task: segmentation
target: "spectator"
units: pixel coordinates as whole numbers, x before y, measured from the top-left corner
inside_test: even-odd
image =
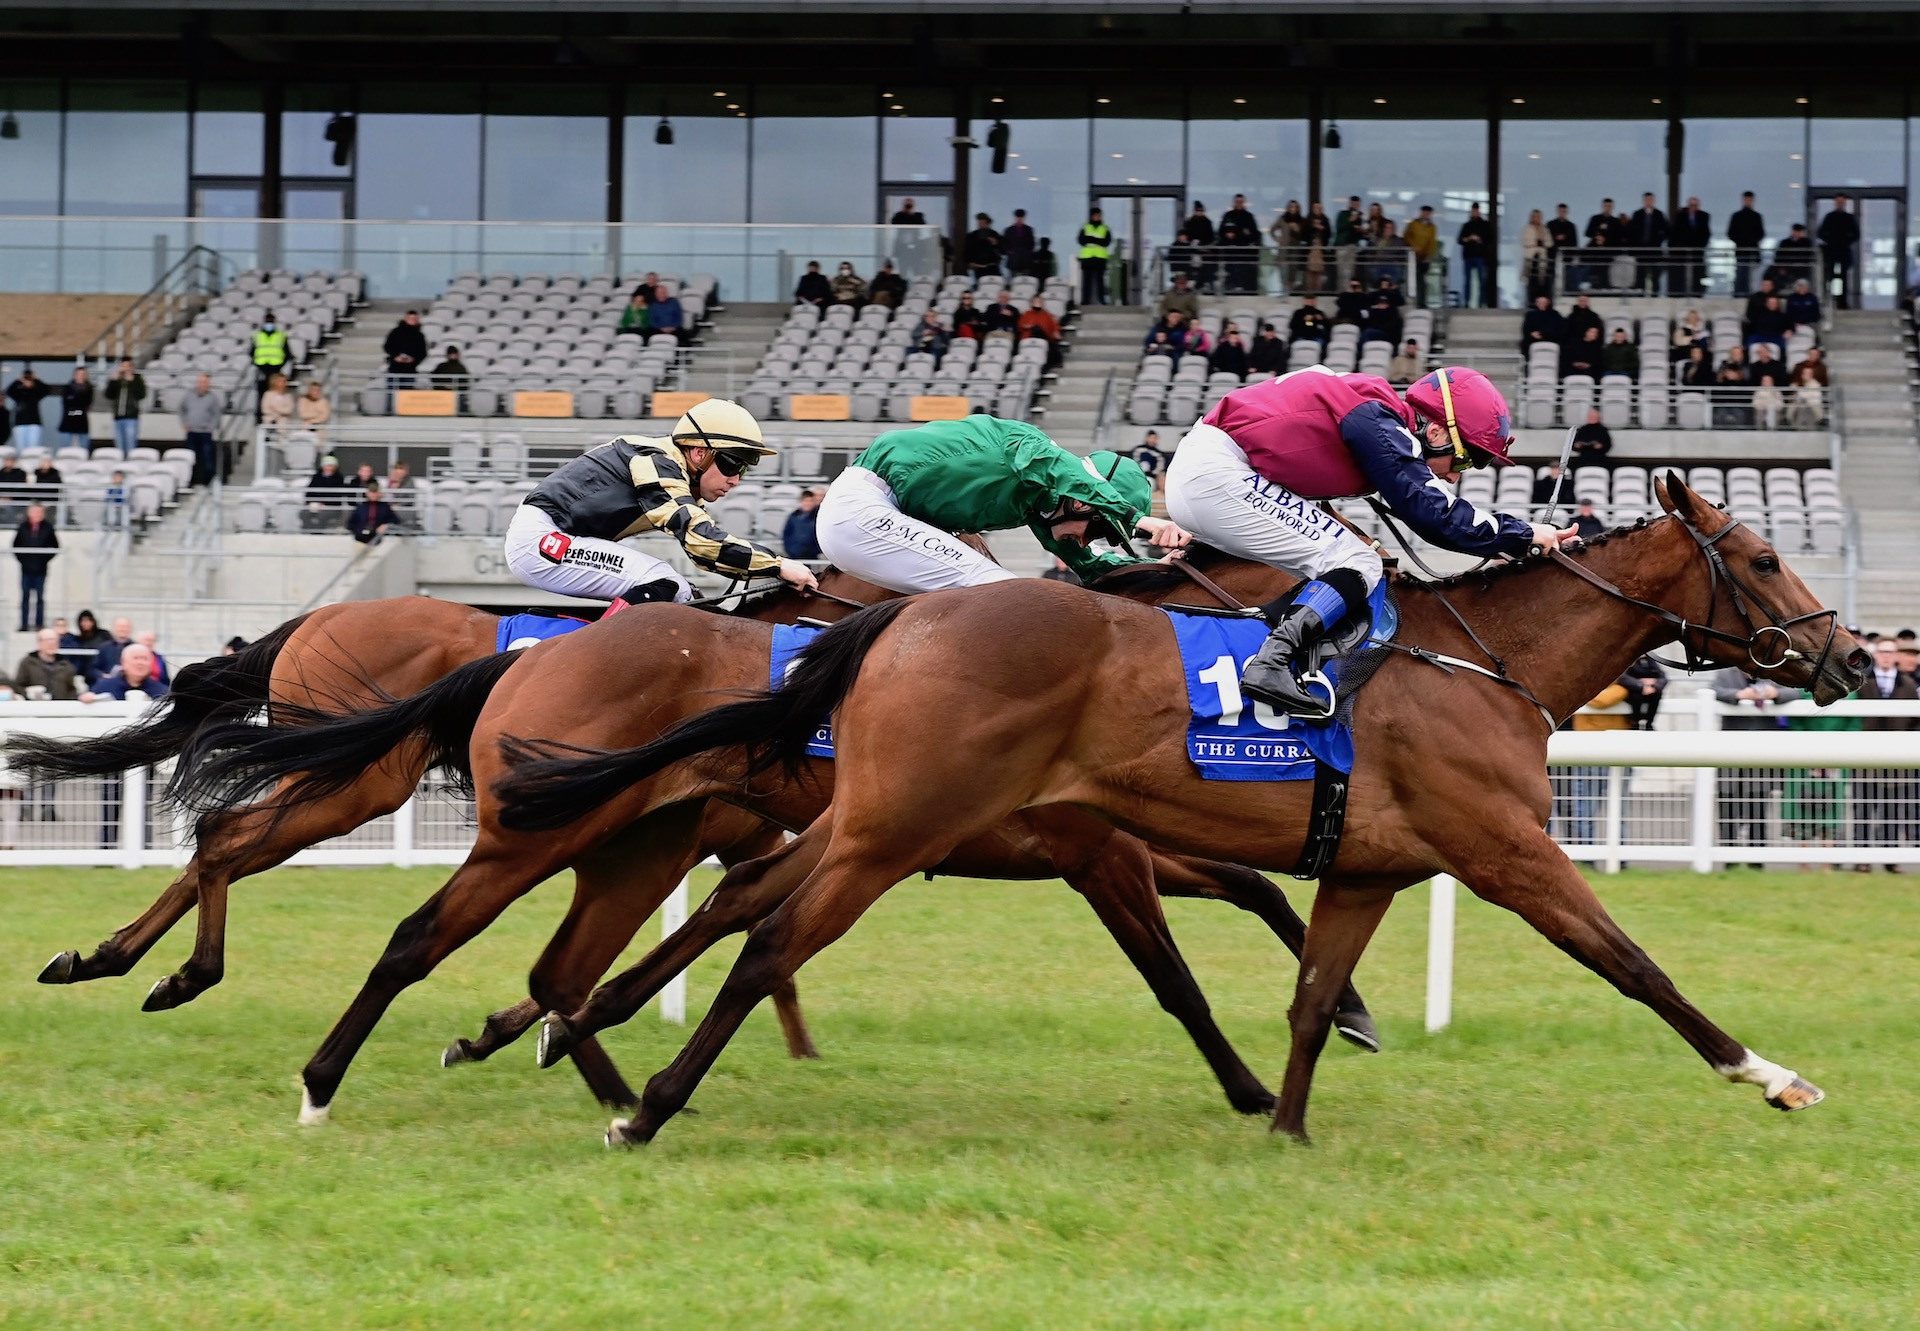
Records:
[[[410,309],[388,334],[383,345],[383,352],[388,362],[389,387],[396,390],[413,388],[416,375],[428,353],[426,338],[421,326],[419,312]]]
[[[1713,423],[1731,428],[1750,428],[1753,422],[1751,383],[1749,376],[1749,366],[1743,348],[1737,345],[1729,349],[1717,372],[1714,382],[1716,400],[1713,412]]]
[[[1750,356],[1758,345],[1770,345],[1777,355],[1784,355],[1787,337],[1791,324],[1778,296],[1768,295],[1762,308],[1748,320],[1745,330],[1745,341]]]
[[[1651,730],[1663,699],[1667,678],[1666,670],[1650,655],[1644,655],[1631,664],[1617,682],[1627,690],[1627,702],[1630,710],[1631,728],[1639,730]]]
[[[1224,288],[1227,294],[1257,293],[1261,233],[1253,214],[1247,209],[1245,195],[1236,194],[1230,207],[1222,216],[1216,237],[1224,265]]]
[[[395,461],[391,466],[384,484],[384,490],[394,503],[404,502],[408,492],[413,488],[409,465],[403,461]]]
[[[1325,213],[1324,205],[1317,202],[1311,204],[1307,218],[1306,247],[1304,258],[1304,291],[1321,292],[1329,289],[1326,280],[1326,256],[1333,247],[1333,232],[1331,220]]]
[[[1268,232],[1276,248],[1276,260],[1279,266],[1283,291],[1294,291],[1302,287],[1304,268],[1300,261],[1300,252],[1306,244],[1307,219],[1298,200],[1289,200],[1284,209],[1279,212]]]
[[[639,298],[644,304],[650,305],[654,298],[654,293],[661,280],[657,272],[651,270],[644,274],[634,289],[632,295]]]
[[[831,284],[821,271],[818,261],[809,261],[795,289],[795,304],[810,304],[823,308],[832,298]]]
[[[1674,325],[1669,356],[1670,362],[1680,362],[1688,359],[1693,348],[1697,346],[1704,351],[1711,350],[1711,336],[1697,308],[1690,309]]]
[[[1785,300],[1784,308],[1789,324],[1796,327],[1814,327],[1819,324],[1822,316],[1820,304],[1808,281],[1803,278],[1796,280],[1792,290]]]
[[[1746,296],[1751,289],[1754,274],[1759,265],[1762,244],[1765,237],[1764,217],[1754,208],[1755,195],[1751,190],[1741,194],[1741,207],[1730,216],[1726,235],[1735,247],[1735,275],[1734,296]]]
[[[890,225],[926,225],[926,220],[913,198],[905,198],[897,211],[890,218]],[[817,270],[817,264],[812,266]]]
[[[157,633],[149,628],[135,634],[133,642],[146,648],[153,655],[154,665],[153,673],[155,677],[164,683],[170,682],[169,668],[164,658],[157,650]]]
[[[1470,206],[1470,214],[1456,236],[1462,263],[1462,303],[1470,307],[1477,304],[1492,308],[1496,303],[1490,280],[1490,260],[1494,239],[1491,224],[1483,215],[1480,204],[1475,203]]]
[[[950,335],[942,317],[936,310],[928,309],[914,331],[913,348],[915,352],[932,355],[935,359],[936,366],[949,347]]]
[[[1195,280],[1202,271],[1200,248],[1194,244],[1187,232],[1183,230],[1178,232],[1167,250],[1167,261],[1170,280],[1184,277]]]
[[[1353,278],[1346,283],[1346,289],[1336,297],[1335,323],[1361,325],[1371,302],[1359,278]]]
[[[70,382],[61,388],[62,416],[60,431],[65,446],[90,451],[91,435],[88,413],[94,400],[94,391],[85,368],[77,366],[73,370]]]
[[[1112,238],[1111,228],[1104,223],[1102,209],[1095,207],[1090,209],[1087,223],[1080,230],[1077,238],[1081,279],[1081,304],[1094,305],[1107,303],[1106,269],[1111,252]]]
[[[131,358],[122,358],[112,378],[107,381],[104,390],[105,398],[112,415],[116,445],[124,459],[139,445],[139,425],[140,405],[148,393],[144,377],[136,372]]]
[[[1890,769],[1858,772],[1853,779],[1856,842],[1862,847],[1910,845],[1916,793],[1914,771]],[[1882,638],[1873,644],[1873,667],[1856,696],[1866,700],[1920,700],[1920,690],[1913,676],[1899,667],[1900,645],[1896,638]],[[1920,732],[1920,717],[1867,717],[1863,729],[1876,732]]]
[[[1585,422],[1574,431],[1571,455],[1575,467],[1588,466],[1609,467],[1613,441],[1598,409],[1589,408]]]
[[[1549,295],[1542,293],[1533,297],[1532,306],[1523,317],[1520,353],[1524,358],[1536,343],[1545,343],[1559,346],[1565,335],[1566,320],[1553,308]]]
[[[115,470],[103,492],[103,525],[106,529],[118,531],[126,530],[128,513],[128,494],[123,470]]]
[[[1156,326],[1149,334],[1144,347],[1144,354],[1150,356],[1168,357],[1176,366],[1184,347],[1175,345],[1164,328]]]
[[[1171,311],[1179,311],[1190,320],[1197,319],[1201,310],[1198,297],[1187,274],[1179,271],[1174,275],[1172,286],[1162,294],[1156,305],[1156,315],[1163,318]]]
[[[1822,289],[1831,293],[1837,278],[1839,289],[1836,298],[1836,308],[1844,310],[1853,308],[1855,264],[1860,232],[1858,220],[1850,210],[1851,196],[1843,193],[1835,195],[1833,209],[1820,221],[1817,236],[1821,252]]]
[[[1184,315],[1178,309],[1169,312],[1151,327],[1145,340],[1148,350],[1152,351],[1158,345],[1164,345],[1177,362],[1179,357],[1192,347],[1191,331]]]
[[[344,492],[349,488],[349,479],[340,472],[337,457],[330,454],[322,457],[317,471],[309,480],[306,487],[306,505],[302,520],[303,528],[307,530],[337,529],[339,518],[335,515],[349,503]]]
[[[1816,271],[1814,240],[1803,222],[1791,224],[1790,235],[1776,246],[1773,265],[1769,272],[1781,282],[1793,282],[1802,277],[1812,278]]]
[[[1325,313],[1317,307],[1317,298],[1311,294],[1303,296],[1301,306],[1296,309],[1289,321],[1289,342],[1295,344],[1304,341],[1319,345],[1323,352],[1331,335],[1332,322]]]
[[[1640,372],[1640,354],[1637,346],[1630,341],[1626,329],[1617,327],[1602,351],[1602,366],[1606,374],[1622,374],[1637,380]]]
[[[1812,366],[1803,360],[1791,373],[1792,387],[1788,410],[1788,421],[1790,428],[1805,429],[1817,428],[1824,417],[1824,385],[1815,377]]]
[[[6,397],[13,405],[13,439],[17,447],[24,449],[40,447],[42,440],[41,402],[54,391],[36,376],[32,368],[25,368],[17,379],[6,388]]]
[[[1626,220],[1625,237],[1627,245],[1636,251],[1637,275],[1635,286],[1652,294],[1659,294],[1664,288],[1666,265],[1663,252],[1671,235],[1667,216],[1656,205],[1654,193],[1648,192],[1642,195],[1641,207]]]
[[[1763,276],[1758,287],[1748,298],[1743,315],[1743,325],[1749,324],[1765,309],[1767,300],[1778,296],[1778,289],[1772,275]]]
[[[817,511],[821,497],[816,490],[808,488],[800,492],[796,509],[786,517],[782,531],[782,549],[787,558],[801,560],[819,560],[823,554],[817,538]]]
[[[1528,299],[1549,295],[1552,289],[1550,254],[1552,240],[1540,209],[1532,209],[1520,234],[1521,273]]]
[[[1376,294],[1372,304],[1363,317],[1360,339],[1362,344],[1373,342],[1385,342],[1390,346],[1397,345],[1401,338],[1403,320],[1388,294]]]
[[[28,504],[25,517],[14,533],[13,547],[20,567],[21,583],[20,631],[44,629],[46,621],[45,591],[48,568],[60,544],[43,504]]]
[[[122,616],[113,620],[110,638],[99,649],[84,671],[90,685],[112,675],[120,669],[122,653],[134,643],[132,625],[128,618]]]
[[[1390,382],[1397,385],[1410,383],[1421,375],[1424,367],[1417,340],[1409,338],[1405,341],[1400,351],[1389,363],[1387,377]]]
[[[962,257],[967,273],[977,282],[981,277],[999,274],[1001,270],[1002,244],[1000,234],[992,229],[990,216],[983,212],[975,214],[976,227],[963,238]]]
[[[1563,799],[1555,801],[1561,823],[1560,838],[1572,845],[1596,845],[1602,842],[1600,816],[1606,793],[1608,770],[1601,765],[1579,764],[1565,768],[1566,785]],[[1627,718],[1610,711],[1626,699],[1627,690],[1615,682],[1607,686],[1580,711],[1563,723],[1562,729],[1581,732],[1624,730],[1628,727]]]
[[[1743,842],[1758,847],[1768,841],[1767,817],[1770,788],[1769,774],[1763,769],[1722,769],[1718,786],[1720,810],[1719,831],[1721,845],[1732,849]],[[1717,671],[1712,678],[1715,695],[1722,704],[1742,704],[1736,713],[1721,718],[1721,729],[1745,731],[1776,731],[1783,728],[1783,720],[1772,708],[1799,698],[1799,691],[1761,680],[1734,666]]]
[[[1593,268],[1597,265],[1604,265],[1611,260],[1605,253],[1595,254],[1591,252],[1616,249],[1625,244],[1625,221],[1614,210],[1614,202],[1610,197],[1602,200],[1599,212],[1590,216],[1584,232],[1587,253],[1578,267],[1576,279],[1569,282],[1576,288],[1588,285],[1593,276]]]
[[[1562,380],[1571,375],[1585,375],[1597,380],[1603,372],[1602,357],[1604,350],[1598,325],[1587,328],[1582,338],[1576,342],[1569,341],[1563,348],[1560,367]]]
[[[131,695],[137,694],[156,699],[166,696],[169,687],[154,673],[155,662],[152,651],[135,642],[126,646],[119,659],[120,672],[96,679],[88,691],[79,696],[82,702],[113,700],[123,701]]]
[[[1249,352],[1249,369],[1251,373],[1270,374],[1284,373],[1286,368],[1287,346],[1271,322],[1262,322]]]
[[[235,635],[221,645],[220,656],[230,656],[237,655],[249,645],[245,638]]]
[[[868,294],[866,281],[860,278],[851,262],[842,262],[830,284],[833,304],[851,306],[858,309],[867,302]]]
[[[1590,329],[1597,337],[1604,332],[1604,324],[1599,314],[1591,308],[1591,297],[1583,293],[1576,295],[1573,308],[1566,315],[1562,339],[1563,343],[1584,341]]]
[[[64,651],[96,651],[113,639],[108,633],[100,627],[96,617],[90,609],[82,609],[76,617],[72,632],[61,635],[58,646]]]
[[[891,309],[898,308],[905,298],[908,288],[907,282],[896,270],[892,260],[885,260],[870,285],[869,298],[872,303]]]
[[[262,394],[259,403],[261,424],[271,430],[279,430],[290,424],[294,416],[295,402],[284,375],[276,373],[270,378],[266,392]]]
[[[269,311],[264,314],[261,325],[252,336],[251,359],[255,374],[256,416],[258,421],[258,402],[274,373],[285,373],[290,361],[288,337],[285,331],[278,326],[275,314]]]
[[[1815,346],[1808,348],[1805,358],[1794,366],[1792,372],[1797,382],[1801,370],[1807,370],[1822,388],[1830,385],[1829,370],[1821,348]]]
[[[310,378],[303,393],[295,403],[296,414],[301,427],[313,432],[317,439],[324,441],[327,426],[331,419],[332,409],[321,388],[319,380]],[[457,364],[457,348],[449,348],[450,361],[443,361],[441,367],[435,371],[437,385],[439,375],[448,363]]]
[[[1214,224],[1208,216],[1203,202],[1196,200],[1192,203],[1189,215],[1182,223],[1179,229],[1187,234],[1192,244],[1202,247],[1209,247],[1215,244],[1216,236]]]
[[[959,296],[957,306],[952,317],[953,336],[977,339],[984,338],[986,321],[984,312],[975,307],[973,292],[963,291]]]
[[[988,337],[1003,332],[1011,337],[1017,335],[1021,313],[1012,302],[1008,289],[1003,287],[996,301],[985,313],[985,332]]]
[[[369,485],[378,483],[372,464],[362,463],[356,469],[354,474],[349,481],[349,487],[357,491],[363,490]]]
[[[1247,349],[1237,328],[1229,328],[1208,358],[1209,372],[1231,374],[1238,380],[1244,380],[1248,371],[1249,361]]]
[[[1587,540],[1598,536],[1604,532],[1605,526],[1596,513],[1594,501],[1589,498],[1579,499],[1573,522],[1580,539]]]
[[[60,655],[60,637],[53,629],[40,629],[36,635],[36,649],[22,657],[11,680],[14,691],[22,697],[33,698],[32,691],[38,689],[46,700],[71,701],[78,697],[78,677],[72,665]]]
[[[1555,216],[1546,223],[1549,239],[1549,256],[1550,266],[1555,272],[1556,283],[1566,280],[1558,274],[1563,262],[1577,252],[1579,245],[1579,233],[1569,214],[1569,206],[1563,202],[1556,206]]]
[[[25,486],[28,482],[27,474],[20,465],[13,449],[7,449],[0,453],[0,486]]]
[[[358,543],[371,545],[383,538],[399,520],[396,510],[383,497],[377,480],[366,485],[362,500],[353,506],[347,517],[346,527]]]
[[[650,333],[650,312],[651,298],[637,291],[630,296],[629,305],[622,310],[617,330],[618,334],[645,337]],[[818,264],[809,264],[809,271],[817,274]]]
[[[1060,362],[1059,343],[1061,332],[1058,320],[1046,307],[1043,299],[1036,295],[1030,299],[1029,308],[1020,314],[1017,330],[1019,338],[1023,341],[1034,338],[1044,340],[1048,348],[1048,367],[1054,367]]]
[[[1546,473],[1537,477],[1534,483],[1531,498],[1532,505],[1537,508],[1542,508],[1556,503],[1561,496],[1562,480],[1562,466],[1557,461],[1548,465]]]
[[[1369,270],[1377,286],[1383,287],[1391,283],[1397,308],[1404,304],[1406,298],[1400,293],[1399,278],[1412,277],[1413,255],[1408,243],[1398,235],[1395,225],[1390,219],[1383,219],[1380,234],[1371,247]]]
[[[1432,205],[1421,205],[1415,219],[1409,223],[1405,235],[1405,241],[1415,260],[1415,302],[1424,309],[1429,303],[1428,289],[1431,266],[1439,252],[1440,244]]]
[[[1359,246],[1365,236],[1365,219],[1359,196],[1349,196],[1347,207],[1334,217],[1332,229],[1332,243],[1335,249],[1337,273],[1336,280],[1341,287],[1346,287],[1353,276]]]
[[[1748,373],[1749,380],[1754,387],[1752,405],[1762,428],[1774,429],[1785,403],[1785,389],[1790,385],[1790,376],[1783,361],[1776,357],[1772,345],[1766,342],[1757,342],[1752,349],[1752,358]]]
[[[1701,209],[1698,197],[1688,197],[1685,206],[1671,220],[1670,241],[1673,266],[1672,293],[1692,298],[1704,293],[1706,285],[1706,251],[1711,241],[1710,215]]]
[[[63,477],[50,455],[42,455],[37,462],[35,470],[29,479],[29,484],[38,487],[59,487],[63,482]],[[58,495],[52,497],[57,502]]]
[[[1029,275],[1044,282],[1053,279],[1057,274],[1058,269],[1057,256],[1051,247],[1051,237],[1040,237],[1038,248],[1031,259]]]
[[[1042,579],[1062,582],[1077,586],[1082,585],[1079,579],[1057,554],[1053,559],[1052,567],[1046,570],[1040,575]]]
[[[1029,272],[1036,247],[1036,238],[1033,228],[1027,221],[1026,209],[1015,209],[1012,222],[1001,235],[1001,243],[1009,274],[1023,275]]]
[[[650,325],[653,335],[672,334],[681,346],[687,346],[691,342],[692,330],[687,323],[682,304],[666,284],[656,285],[654,301],[650,307]]]
[[[192,479],[194,484],[207,484],[219,470],[220,460],[215,439],[225,407],[224,396],[212,389],[210,376],[204,373],[197,376],[194,388],[181,397],[177,412],[184,433],[186,446],[194,452],[195,463]]]

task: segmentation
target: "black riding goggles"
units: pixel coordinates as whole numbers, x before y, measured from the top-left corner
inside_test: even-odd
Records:
[[[753,468],[760,459],[758,454],[722,451],[716,451],[714,455],[714,466],[724,475],[731,478],[738,478]]]

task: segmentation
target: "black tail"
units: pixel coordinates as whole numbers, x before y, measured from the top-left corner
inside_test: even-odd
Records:
[[[798,771],[815,728],[836,709],[853,684],[866,653],[910,602],[900,599],[869,606],[828,629],[804,649],[779,692],[761,693],[684,720],[650,743],[626,750],[602,751],[511,737],[502,739],[502,753],[513,769],[493,787],[501,802],[500,821],[506,828],[525,831],[548,830],[568,825],[632,785],[674,763],[712,750],[746,745],[751,773],[781,763],[791,775]]]
[[[93,739],[65,740],[23,735],[12,736],[3,747],[9,766],[33,782],[53,782],[118,774],[130,768],[153,765],[181,753],[199,729],[219,721],[238,720],[268,702],[274,663],[288,640],[308,616],[302,616],[284,624],[235,655],[211,658],[182,668],[168,692],[142,721]]]
[[[428,745],[428,767],[449,773],[456,788],[472,791],[472,774],[468,753],[472,730],[492,689],[519,655],[517,651],[487,656],[461,667],[419,693],[375,709],[342,715],[276,706],[272,726],[232,723],[207,728],[196,735],[176,770],[167,795],[178,803],[203,812],[221,811],[251,801],[285,778],[299,777],[274,800],[279,809],[327,798],[344,790],[410,738],[419,737]]]

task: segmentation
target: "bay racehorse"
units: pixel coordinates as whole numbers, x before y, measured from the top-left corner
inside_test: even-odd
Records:
[[[839,746],[834,804],[799,840],[728,878],[759,920],[701,1025],[678,1057],[648,1083],[635,1117],[614,1122],[609,1141],[646,1142],[682,1107],[749,1010],[897,883],[1018,810],[1068,810],[1068,837],[1083,836],[1074,820],[1105,820],[1157,845],[1277,869],[1295,861],[1306,829],[1306,783],[1204,783],[1186,759],[1187,698],[1168,620],[1150,608],[1053,585],[1015,581],[867,609],[819,637],[780,692],[717,709],[637,751],[535,761],[496,790],[509,821],[524,827],[567,821],[619,784],[686,769],[741,780],[738,746],[757,746],[761,762],[793,761],[822,717],[832,712]],[[1344,841],[1318,888],[1290,1015],[1293,1041],[1273,1127],[1304,1139],[1309,1086],[1338,995],[1396,892],[1439,872],[1451,873],[1662,1017],[1725,1079],[1759,1085],[1769,1103],[1788,1111],[1819,1103],[1821,1091],[1713,1026],[1611,919],[1580,873],[1544,830],[1552,804],[1545,757],[1551,731],[1648,650],[1678,641],[1695,664],[1737,664],[1831,703],[1859,685],[1870,659],[1759,534],[1705,503],[1670,472],[1655,485],[1665,516],[1593,540],[1582,553],[1526,559],[1468,580],[1404,586],[1400,642],[1482,665],[1487,675],[1394,652],[1355,701],[1356,757]],[[591,1029],[599,996],[559,1024],[562,1035]]]
[[[573,747],[637,745],[713,705],[720,693],[746,694],[767,683],[772,628],[734,633],[744,621],[673,606],[647,606],[520,653],[515,660],[472,664],[402,703],[300,727],[218,726],[202,732],[179,768],[180,795],[198,807],[298,808],[305,799],[328,799],[373,766],[434,736],[462,737],[478,788],[476,845],[446,885],[400,926],[360,992],[303,1072],[306,1120],[326,1113],[353,1058],[393,999],[545,878],[585,856],[634,853],[616,839],[648,827],[653,867],[631,864],[623,877],[579,881],[567,919],[528,979],[534,1002],[493,1014],[478,1040],[454,1042],[451,1062],[485,1057],[533,1025],[543,1011],[580,1004],[659,901],[708,850],[701,823],[715,791],[727,792],[733,817],[753,815],[797,831],[813,821],[832,796],[832,764],[812,764],[801,780],[770,780],[743,791],[738,780],[687,782],[673,775],[631,787],[564,832],[527,833],[500,825],[487,786],[506,771],[499,747],[509,733],[531,733]],[[1168,931],[1155,894],[1219,899],[1257,914],[1293,950],[1306,930],[1270,879],[1238,866],[1155,852],[1104,825],[1077,841],[1036,831],[1032,814],[982,831],[926,867],[955,875],[1016,879],[1066,878],[1085,897],[1169,1010],[1187,1026],[1237,1109],[1265,1112],[1273,1100],[1219,1033]],[[1215,586],[1230,599],[1269,600],[1297,580],[1261,566],[1214,555]],[[1151,600],[1206,598],[1190,574],[1148,564],[1114,576],[1115,586]],[[1376,1049],[1374,1027],[1358,995],[1345,986],[1336,1024],[1346,1039]],[[243,804],[271,790],[264,804]]]

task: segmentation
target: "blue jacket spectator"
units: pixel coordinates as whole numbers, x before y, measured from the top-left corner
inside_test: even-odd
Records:
[[[1820,303],[1806,279],[1796,280],[1793,290],[1785,300],[1785,311],[1792,326],[1818,326],[1822,313]]]
[[[93,660],[86,669],[85,674],[89,684],[95,683],[113,674],[120,665],[123,652],[133,644],[131,621],[122,616],[113,622],[111,639],[100,647]]]
[[[105,678],[90,686],[89,691],[82,695],[81,701],[122,700],[137,694],[152,698],[165,697],[169,687],[155,674],[153,653],[142,644],[128,643],[122,653],[123,673]]]
[[[690,331],[685,325],[685,318],[682,303],[663,285],[655,288],[655,298],[650,307],[649,325],[654,334],[671,333],[685,346],[689,341]]]
[[[787,517],[783,526],[782,539],[783,551],[788,558],[803,560],[819,560],[823,555],[816,533],[819,496],[815,490],[808,489],[801,492],[796,510]]]

